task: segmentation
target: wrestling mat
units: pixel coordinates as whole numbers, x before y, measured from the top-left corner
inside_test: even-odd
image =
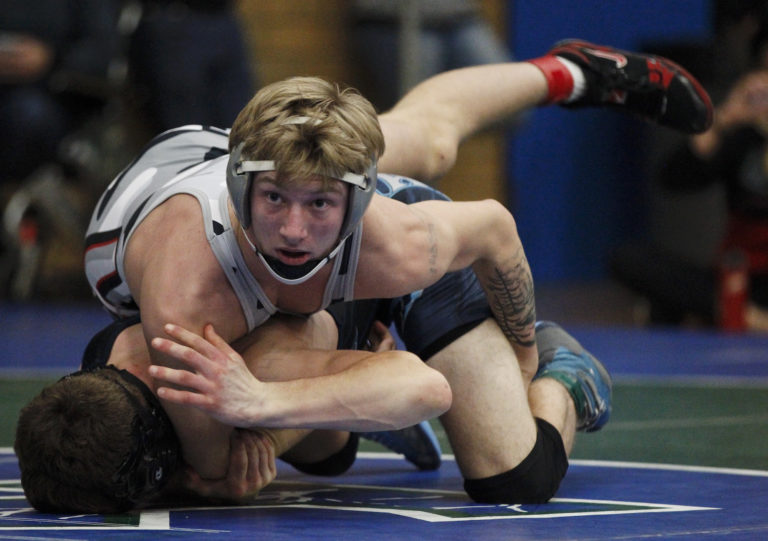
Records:
[[[12,427],[7,425],[0,453],[0,540],[180,539],[351,540],[602,540],[687,539],[768,540],[768,336],[730,336],[714,333],[584,327],[570,330],[601,359],[609,361],[616,382],[613,419],[603,431],[578,439],[576,457],[589,460],[573,460],[556,498],[545,505],[484,505],[471,503],[462,488],[462,479],[450,455],[437,472],[419,472],[398,455],[371,452],[361,453],[351,470],[335,479],[306,476],[281,463],[277,480],[249,505],[158,509],[112,516],[42,514],[31,509],[21,490],[16,459],[8,442],[12,441]],[[0,382],[5,381],[0,402],[4,404],[1,420],[12,421],[25,397],[10,400],[27,377],[57,378],[75,368],[87,339],[107,321],[103,312],[88,308],[0,305],[0,340],[6,351],[0,358]]]
[[[3,449],[0,455],[0,539],[34,540],[49,539],[248,539],[289,540],[302,539],[355,540],[474,540],[497,539],[513,540],[606,539],[767,539],[768,531],[768,472],[758,471],[615,462],[573,461],[557,497],[545,505],[484,505],[471,503],[463,492],[461,478],[453,460],[448,456],[438,472],[419,472],[399,457],[385,453],[363,453],[350,471],[336,479],[317,478],[296,473],[283,464],[276,481],[249,505],[158,509],[120,515],[80,515],[70,516],[42,514],[30,508],[19,485],[17,464],[10,449]]]

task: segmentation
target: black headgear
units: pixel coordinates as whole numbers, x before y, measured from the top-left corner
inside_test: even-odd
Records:
[[[114,498],[127,508],[131,508],[159,492],[181,465],[181,446],[171,422],[157,398],[143,382],[128,371],[109,366],[95,370],[75,372],[65,378],[75,377],[86,374],[96,374],[112,381],[119,386],[134,408],[131,432],[131,449],[112,476],[111,483],[114,488]],[[136,390],[140,393],[144,403],[136,396]]]

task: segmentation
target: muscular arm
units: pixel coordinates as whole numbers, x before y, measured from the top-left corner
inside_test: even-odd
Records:
[[[257,337],[244,352],[246,362],[208,326],[202,338],[175,326],[168,326],[166,330],[175,341],[155,339],[152,346],[183,361],[196,372],[174,371],[158,366],[150,368],[152,376],[198,391],[192,392],[166,388],[158,388],[159,395],[167,400],[200,408],[227,424],[244,428],[259,427],[284,427],[364,431],[398,429],[439,415],[450,407],[450,390],[443,376],[410,353],[395,350],[376,353],[357,351],[331,351],[307,348],[308,343],[301,341],[304,322],[284,320],[270,323],[254,332]]]
[[[535,307],[532,275],[512,216],[502,204],[492,200],[468,202],[426,201],[408,205],[382,197],[375,197],[365,219],[363,246],[355,293],[360,298],[375,296],[397,296],[429,286],[448,272],[472,266],[485,291],[496,319],[513,347],[527,381],[536,373],[538,358],[534,337]],[[391,242],[396,230],[398,242]]]
[[[163,327],[167,321],[177,322],[194,332],[202,333],[205,324],[211,323],[227,331],[225,338],[230,340],[246,333],[245,324],[234,295],[229,288],[205,238],[199,203],[191,196],[182,195],[173,197],[152,212],[137,229],[127,246],[125,268],[130,288],[141,310],[143,332],[152,363],[179,368],[183,366],[177,360],[149,347],[151,340],[158,336],[164,336]],[[228,461],[231,428],[202,412],[183,407],[160,398],[173,423],[182,445],[185,460],[204,478],[218,478],[224,475]],[[223,442],[223,444],[207,446],[202,442]]]
[[[208,410],[187,407],[185,401],[175,401],[178,391],[171,389],[158,393],[181,439],[185,460],[205,478],[220,478],[227,470],[231,425],[242,426],[336,428],[346,430],[371,430],[405,426],[440,414],[450,406],[450,390],[443,377],[411,354],[404,352],[386,352],[376,355],[366,352],[336,352],[317,349],[335,347],[335,330],[308,324],[302,327],[285,323],[283,327],[262,327],[242,346],[252,350],[253,369],[271,382],[265,383],[255,379],[247,369],[240,367],[239,375],[218,386],[219,400]],[[238,304],[205,240],[197,202],[189,196],[176,196],[157,209],[142,222],[130,242],[126,256],[126,270],[131,288],[141,308],[144,336],[148,343],[165,336],[165,323],[174,322],[199,338],[208,324],[220,331],[223,346],[246,334],[245,322]],[[182,346],[161,341],[167,347],[149,348],[151,361],[162,378],[163,369],[179,369],[173,384],[187,386],[195,375],[173,355],[172,349]],[[211,416],[222,400],[233,407],[225,415]],[[156,224],[176,223],[178,228],[169,230]]]
[[[547,96],[547,83],[541,71],[529,62],[512,63],[470,67],[444,72],[428,79],[413,88],[389,111],[379,116],[387,148],[379,161],[379,171],[395,173],[426,181],[435,179],[445,174],[455,162],[458,147],[465,138],[542,102]]]

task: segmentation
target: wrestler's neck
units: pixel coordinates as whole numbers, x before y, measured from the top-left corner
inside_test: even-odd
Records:
[[[140,323],[125,329],[119,334],[114,343],[109,357],[108,364],[128,371],[139,379],[152,389],[153,381],[147,370],[151,363],[144,335]]]

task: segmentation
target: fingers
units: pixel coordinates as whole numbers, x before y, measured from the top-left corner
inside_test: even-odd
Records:
[[[265,440],[265,445],[267,449],[267,461],[264,463],[267,468],[267,476],[264,477],[268,479],[265,485],[271,483],[277,476],[276,454],[276,450],[271,440]]]
[[[259,458],[258,465],[259,469],[258,476],[260,480],[260,489],[266,486],[274,480],[277,474],[276,468],[275,449],[271,439],[265,436],[260,436],[258,444],[259,454]]]
[[[213,384],[206,378],[198,374],[182,369],[175,369],[163,366],[151,365],[148,369],[149,374],[154,378],[170,384],[194,390],[203,393],[212,391]]]
[[[218,481],[203,480],[198,473],[188,466],[184,476],[183,485],[185,489],[193,493],[206,498],[219,497],[221,493],[221,483]]]
[[[203,493],[198,485],[200,481],[200,476],[191,468],[187,466],[183,480],[183,484],[184,488],[190,491],[205,497],[207,495]]]
[[[165,324],[164,331],[176,341],[158,337],[153,338],[151,343],[154,348],[183,362],[195,370],[203,372],[215,365],[221,364],[229,360],[243,362],[239,354],[222,338],[216,333],[212,325],[205,325],[202,337],[177,325]]]
[[[378,352],[394,350],[396,347],[395,339],[389,331],[388,327],[379,321],[375,321],[369,335],[369,341],[371,345],[370,350],[374,352]]]
[[[271,440],[265,435],[256,432],[235,430],[230,439],[230,448],[229,465],[226,478],[215,480],[205,480],[190,468],[187,472],[184,479],[184,487],[189,490],[201,496],[211,498],[219,498],[236,501],[240,501],[257,495],[259,491],[275,479],[277,474],[275,450]]]
[[[269,438],[262,434],[251,431],[241,431],[241,436],[245,442],[248,452],[248,470],[246,476],[249,493],[255,493],[270,483],[276,476],[276,467],[274,446]]]
[[[188,347],[164,338],[156,337],[150,342],[153,348],[182,362],[191,368],[199,371],[206,367],[211,361],[209,358]]]
[[[194,373],[184,369],[176,369],[164,366],[156,365],[151,365],[148,369],[150,375],[154,378],[170,383],[196,389],[204,383],[204,379]]]
[[[242,437],[240,431],[235,430],[232,435],[231,442],[229,464],[227,475],[227,483],[230,489],[230,497],[237,499],[241,498],[248,493],[247,474],[250,468],[250,451],[247,444]]]
[[[238,355],[225,340],[218,335],[212,325],[209,324],[204,327],[204,336],[212,346],[213,346],[220,352],[229,357],[236,356]]]
[[[156,388],[158,397],[164,400],[178,404],[194,406],[199,408],[205,411],[209,411],[209,407],[212,406],[212,401],[206,395],[167,387],[161,387]],[[150,374],[153,367],[150,366]]]
[[[268,481],[264,481],[262,474],[262,467],[261,463],[264,459],[264,447],[263,443],[258,435],[252,432],[245,432],[244,437],[250,439],[249,454],[249,465],[248,472],[246,479],[249,483],[250,490],[258,492]]]
[[[256,432],[244,430],[237,432],[237,438],[240,443],[240,456],[230,458],[230,469],[228,473],[228,479],[230,480],[232,493],[238,498],[242,498],[256,495],[261,489],[269,484],[276,476],[276,467],[274,447],[269,439],[265,436]]]
[[[199,355],[213,359],[229,356],[229,347],[213,330],[212,325],[205,325],[204,334],[207,334],[209,328],[218,341],[217,346],[211,343],[203,337],[191,332],[180,326],[171,324],[166,324],[163,329],[168,335],[176,340],[179,344],[160,338],[155,338],[153,341],[157,340],[160,346],[164,346],[171,351],[169,352],[181,360],[185,360],[184,356],[178,357],[183,353],[188,353],[195,350]],[[221,346],[225,347],[227,351],[221,351]],[[177,345],[174,349],[173,345]]]

